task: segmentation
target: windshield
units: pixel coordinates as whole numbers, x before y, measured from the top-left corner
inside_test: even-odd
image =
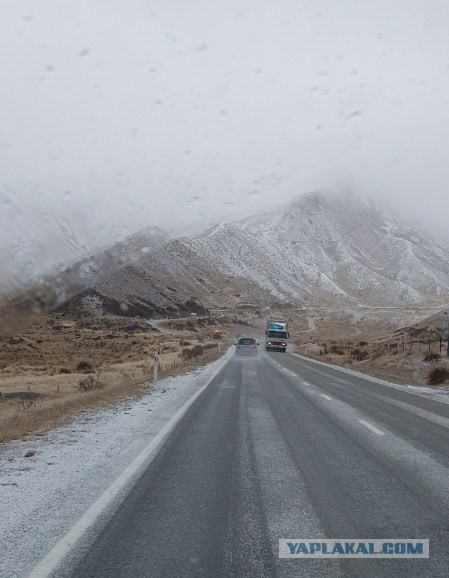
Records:
[[[267,338],[272,339],[276,339],[274,338],[281,339],[287,339],[288,335],[288,333],[284,331],[269,331],[267,334]]]
[[[243,338],[239,340],[239,345],[247,346],[250,345],[255,345],[255,340],[251,338]]]
[[[2,0],[0,8],[0,577],[217,577],[449,577],[449,0]]]

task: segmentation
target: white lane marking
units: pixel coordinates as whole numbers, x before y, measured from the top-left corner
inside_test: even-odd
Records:
[[[124,491],[131,481],[137,481],[162,448],[181,420],[194,403],[216,377],[231,358],[227,355],[217,369],[201,388],[180,408],[134,460],[125,469],[120,475],[103,493],[85,513],[38,564],[31,572],[28,578],[48,578],[59,566],[85,533],[89,530],[100,516],[113,502],[121,493],[124,499]]]
[[[288,355],[294,356],[304,361],[321,365],[362,379],[370,381],[395,389],[423,398],[442,403],[449,404],[449,399],[436,398],[434,396],[412,390],[413,385],[402,385],[391,382],[360,372],[332,364],[320,361],[312,358],[308,358],[296,353],[291,353]],[[350,385],[347,381],[346,385]]]
[[[309,382],[305,381],[303,381],[303,385],[308,386],[306,387],[311,387],[311,384]]]
[[[362,419],[358,419],[358,421],[368,429],[377,434],[378,435],[385,435],[383,434],[385,433],[378,429],[370,423]]]
[[[435,413],[412,405],[408,403],[397,400],[380,395],[376,396],[377,397],[388,402],[389,403],[407,411],[432,422],[436,424],[449,429],[449,418],[440,415]]]
[[[327,400],[332,401],[332,398],[329,396],[325,394],[320,394],[321,396],[322,397],[326,399]]]

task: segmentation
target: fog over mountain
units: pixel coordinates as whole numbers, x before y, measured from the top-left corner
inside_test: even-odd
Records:
[[[3,4],[0,21],[0,65],[2,88],[0,95],[0,287],[22,284],[25,280],[66,264],[149,226],[159,226],[173,235],[200,230],[219,221],[237,220],[311,190],[366,192],[381,204],[386,200],[407,221],[417,221],[444,242],[449,209],[447,147],[449,140],[449,4],[443,0],[407,0],[367,2],[320,0],[310,2],[232,1],[224,3],[103,0],[70,2],[20,0]]]
[[[157,228],[149,228],[87,259],[56,276],[51,276],[25,296],[25,302],[40,303],[47,309],[61,306],[79,312],[85,307],[94,307],[110,313],[151,317],[175,316],[193,311],[201,312],[208,308],[237,308],[249,303],[257,307],[293,304],[297,307],[336,306],[355,310],[359,307],[441,307],[449,302],[449,251],[436,244],[430,236],[379,208],[368,199],[348,193],[337,195],[320,191],[297,197],[289,202],[258,215],[235,221],[223,222],[193,234],[173,239]]]

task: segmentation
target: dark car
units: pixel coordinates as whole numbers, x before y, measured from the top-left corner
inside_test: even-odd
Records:
[[[236,355],[257,355],[257,343],[255,339],[251,337],[242,337],[237,340],[235,344],[236,348]]]

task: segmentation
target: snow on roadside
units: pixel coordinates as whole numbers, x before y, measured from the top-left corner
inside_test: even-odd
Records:
[[[67,425],[60,427],[45,434],[24,440],[9,442],[0,447],[0,552],[0,577],[26,577],[35,565],[84,513],[89,507],[151,440],[180,407],[203,385],[221,363],[220,359],[214,363],[188,374],[159,381],[150,389],[148,394],[137,400],[129,399],[111,408],[86,411]],[[28,452],[36,452],[30,457],[24,457]]]

